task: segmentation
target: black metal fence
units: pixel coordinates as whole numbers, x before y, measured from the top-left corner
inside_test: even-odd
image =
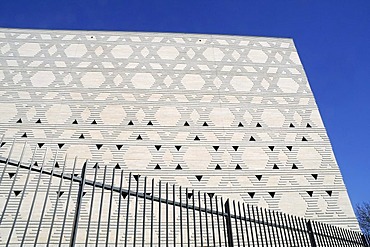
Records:
[[[71,172],[65,172],[66,164],[56,164],[56,157],[50,166],[32,161],[27,164],[22,162],[23,148],[20,161],[10,160],[11,150],[7,158],[0,158],[2,169],[0,184],[3,192],[5,187],[7,192],[0,218],[1,245],[12,246],[95,246],[99,245],[112,246],[122,245],[127,246],[246,246],[250,247],[267,246],[369,246],[370,238],[358,232],[246,204],[222,198],[212,193],[202,193],[144,177],[137,174],[126,174],[118,167],[110,170],[106,167],[99,168],[99,164],[84,163],[81,170],[77,171],[78,161],[74,159]]]

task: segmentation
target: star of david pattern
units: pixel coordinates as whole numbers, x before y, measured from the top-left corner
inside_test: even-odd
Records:
[[[89,159],[88,175],[93,176],[95,164],[112,168],[117,166],[126,171],[197,190],[214,193],[233,199],[288,213],[354,229],[358,227],[330,142],[292,39],[190,34],[109,32],[26,30],[0,29],[0,133],[3,137],[0,155],[6,156],[15,137],[17,141],[11,158],[19,161],[23,143],[27,141],[23,162],[30,162],[34,149],[38,147],[34,160],[42,160],[44,154],[50,165],[55,157],[62,170],[65,158],[71,162],[77,155],[79,168],[85,159]],[[19,171],[17,185],[27,175],[27,171]],[[11,183],[12,176],[4,176],[5,183]],[[72,171],[72,165],[66,165],[65,171]],[[58,191],[58,184],[52,184],[52,190]],[[0,188],[1,199],[7,194]],[[7,173],[14,172],[16,168],[8,168]],[[36,180],[28,186],[31,192]]]

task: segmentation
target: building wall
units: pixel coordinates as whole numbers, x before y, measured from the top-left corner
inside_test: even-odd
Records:
[[[0,150],[3,156],[9,153],[12,140],[16,138],[16,147],[13,151],[12,159],[19,159],[23,142],[27,141],[23,162],[31,161],[33,149],[39,147],[34,160],[42,159],[45,151],[47,160],[51,163],[58,150],[57,160],[61,165],[67,153],[67,162],[78,156],[80,162],[76,165],[81,168],[84,158],[89,160],[88,174],[93,175],[93,164],[106,165],[111,168],[117,166],[126,171],[205,192],[214,192],[218,195],[284,212],[354,229],[359,229],[326,131],[292,39],[193,34],[70,31],[26,30],[0,29],[0,131],[6,143]],[[67,163],[65,170],[71,172],[73,162]],[[1,197],[6,198],[7,190],[1,190]]]

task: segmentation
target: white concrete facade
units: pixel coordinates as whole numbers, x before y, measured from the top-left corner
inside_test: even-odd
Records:
[[[70,31],[26,30],[0,29],[0,135],[4,135],[5,144],[0,150],[2,155],[7,154],[14,136],[22,142],[28,140],[24,161],[29,161],[36,145],[41,142],[49,161],[59,151],[57,159],[61,164],[66,153],[71,160],[74,156],[111,167],[118,165],[124,170],[204,192],[209,192],[252,204],[353,229],[359,228],[329,140],[314,98],[292,39],[191,34]],[[8,196],[0,187],[0,201]],[[15,149],[13,160],[20,156],[20,151]],[[41,159],[41,152],[35,159]],[[61,149],[57,144],[64,144]],[[158,164],[161,169],[154,169]]]

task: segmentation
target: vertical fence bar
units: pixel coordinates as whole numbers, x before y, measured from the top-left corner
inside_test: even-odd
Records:
[[[3,171],[2,171],[0,179],[0,185],[1,185],[3,178],[4,175],[10,159],[12,154],[15,142],[15,138],[14,138],[9,152],[8,156],[4,165]],[[2,139],[0,143],[0,148],[3,142],[2,141],[4,136],[3,134]],[[1,224],[1,220],[0,222]]]
[[[43,156],[41,168],[40,167],[40,172],[37,183],[33,197],[30,210],[29,213],[24,233],[22,237],[21,246],[25,245],[24,244],[25,239],[29,225],[33,211],[36,199],[36,198],[38,191],[41,179],[43,173],[43,169],[45,161],[46,155],[46,150]]]
[[[187,225],[187,237],[188,247],[190,247],[190,233],[189,218],[189,209],[188,198],[189,200],[188,188],[186,188],[186,209]]]
[[[273,246],[272,237],[273,237],[272,235],[274,234],[271,234],[270,229],[271,228],[270,225],[267,212],[267,211],[266,207],[264,211],[265,217],[265,221],[267,229],[267,231],[269,238],[270,246]],[[266,242],[267,244],[267,239]]]
[[[208,221],[207,204],[207,200],[206,195],[204,192],[204,197],[205,213],[206,211],[205,215],[206,219],[205,217],[206,221],[206,232],[207,246],[210,246],[209,239],[209,234]]]
[[[299,246],[304,246],[303,238],[301,230],[302,230],[299,226],[297,216],[294,216],[293,221],[294,226],[296,230],[296,235],[298,239],[298,241],[297,242],[301,245]]]
[[[119,243],[119,231],[120,221],[121,205],[122,196],[123,179],[123,172],[121,169],[120,181],[119,198],[118,210],[117,219],[116,234],[116,238],[115,245],[117,246]]]
[[[55,155],[54,160],[52,164],[52,168],[51,173],[49,180],[47,189],[43,205],[42,210],[40,217],[40,224],[39,224],[35,239],[35,246],[37,246],[37,243],[41,228],[42,224],[42,221],[46,208],[47,201],[49,193],[52,180],[54,173],[54,167],[53,167],[55,163],[58,153],[58,150]],[[76,215],[77,213],[77,209],[78,204],[77,203],[76,210]],[[72,234],[72,239],[73,241],[73,235],[74,231]],[[78,223],[78,218],[76,219],[75,217],[75,221],[77,220]],[[76,225],[77,224],[74,224],[74,228]],[[72,243],[71,241],[71,247],[72,245],[73,247]],[[81,183],[80,186],[81,188]]]
[[[158,246],[160,247],[161,243],[161,202],[162,204],[161,199],[162,201],[161,194],[161,181],[159,181],[159,204],[158,202],[159,209],[157,210],[159,210],[158,214],[159,212],[158,231]]]
[[[30,175],[33,165],[33,163],[37,148],[37,145],[34,150],[29,168],[23,190],[19,203],[17,209],[16,213],[14,217],[13,223],[11,228],[10,231],[7,243],[7,246],[10,245],[10,242],[13,231],[15,228],[16,223],[23,200],[27,187]],[[1,139],[0,144],[1,146],[2,141]],[[14,178],[15,180],[15,177]]]
[[[306,220],[306,224],[308,231],[309,237],[310,239],[311,247],[317,247],[314,236],[314,234],[311,222],[309,219],[307,222]]]
[[[282,226],[280,224],[279,216],[277,212],[273,211],[273,215],[275,224],[277,223],[277,227],[279,228],[275,230],[278,232],[280,232],[280,239],[282,240],[279,240],[279,234],[277,234],[278,238],[279,247],[282,244],[284,247],[284,236]]]
[[[134,227],[133,242],[133,246],[135,247],[136,245],[137,225],[137,217],[138,203],[139,197],[138,199],[139,188],[140,180],[140,176],[137,176],[136,183],[136,188],[135,199],[135,203],[134,220]]]
[[[86,173],[87,159],[83,166],[81,176],[81,181],[79,187],[78,196],[76,206],[74,221],[72,234],[71,239],[71,246],[75,246],[76,239],[77,235],[79,221],[81,206],[84,188],[85,187]]]
[[[50,228],[47,242],[47,246],[49,246],[51,239],[53,229],[55,218],[55,217],[57,210],[59,199],[60,196],[59,195],[61,188],[63,180],[63,177],[65,169],[66,164],[67,156],[65,156],[64,164],[63,167],[60,180],[59,183],[57,195],[56,202],[54,208],[53,216],[52,219]]]
[[[143,218],[142,235],[142,247],[144,247],[145,243],[145,229],[146,213],[146,208],[147,192],[147,178],[145,175],[144,180],[144,194],[143,211]]]
[[[11,186],[9,191],[8,194],[5,204],[3,208],[4,208],[2,214],[0,218],[0,224],[2,223],[3,219],[4,216],[9,202],[11,197],[11,192],[12,194],[13,188],[16,180],[17,174],[18,176],[19,168],[20,166],[22,161],[25,148],[27,144],[27,142],[25,142],[25,143],[22,150],[19,162],[18,162],[15,174],[13,178]],[[3,174],[2,175],[3,177]]]
[[[87,228],[86,238],[85,243],[85,247],[87,247],[88,246],[89,236],[91,221],[92,214],[93,210],[94,200],[95,191],[97,175],[98,166],[97,164],[94,173],[94,178],[92,192],[90,208],[88,223]],[[73,171],[72,178],[71,182],[72,184],[74,173]],[[76,164],[76,160],[75,158],[75,162]]]
[[[130,171],[129,176],[128,189],[127,200],[126,213],[126,217],[125,221],[126,219],[125,233],[125,237],[124,246],[126,247],[127,245],[128,230],[129,220],[129,209],[130,201],[131,179],[132,175]]]
[[[196,222],[195,207],[195,193],[193,189],[192,191],[192,202],[193,206],[192,204],[193,212],[193,221],[194,227],[193,225],[194,233],[194,246],[197,246],[196,231],[197,231],[196,226]]]
[[[247,204],[247,208],[248,214],[250,225],[251,232],[251,236],[253,247],[255,247],[255,244],[253,231],[252,220],[250,210],[249,204]],[[255,227],[255,230],[256,235],[257,247],[258,245],[258,240],[257,231]],[[255,224],[255,220],[253,216],[253,219],[254,227],[256,226]]]
[[[176,214],[175,199],[175,185],[173,185],[173,245],[176,246],[176,223],[175,225],[176,219]]]
[[[276,223],[275,220],[274,222],[271,214],[271,210],[268,209],[269,216],[272,228],[271,226],[271,230],[274,244],[273,246],[277,246],[276,241],[276,237],[278,237],[278,233],[277,228],[276,231],[274,230],[276,227],[275,228]]]
[[[200,230],[199,228],[200,232],[200,236],[201,246],[203,246],[203,236],[202,221],[202,214],[201,210],[200,210],[199,210],[199,214]],[[198,203],[199,209],[201,208],[201,195],[199,190],[198,192]]]
[[[245,247],[245,241],[244,237],[243,224],[241,211],[240,202],[238,202],[238,209],[240,224],[241,234],[243,247]]]
[[[111,216],[112,206],[113,194],[113,190],[115,175],[115,169],[113,169],[112,180],[111,188],[110,193],[110,200],[109,204],[108,219],[107,232],[106,241],[106,245],[107,247],[109,243],[110,227]]]
[[[151,221],[150,232],[151,232],[150,239],[150,246],[153,246],[153,234],[154,228],[153,230],[154,226],[154,186],[155,182],[154,184],[154,179],[152,179],[151,188],[151,213],[150,217]]]
[[[290,215],[285,216],[287,217],[287,220],[288,226],[290,229],[291,234],[292,238],[292,242],[294,246],[296,245],[295,232],[295,231],[292,226],[291,221]]]
[[[260,208],[261,218],[262,225],[263,227],[263,232],[264,232],[266,247],[268,244],[268,243],[266,231],[266,223],[263,216],[263,212],[262,208]]]
[[[222,247],[222,242],[221,238],[220,225],[219,213],[218,202],[218,198],[216,195],[215,200],[216,206],[217,218],[217,222],[218,236],[219,246]],[[202,245],[203,247],[203,242]]]
[[[223,243],[225,243],[225,247],[229,246],[228,245],[227,230],[227,228],[225,222],[226,218],[224,210],[224,204],[222,196],[221,198],[221,202],[222,216],[223,226],[224,238],[225,242]]]
[[[105,189],[104,189],[106,178],[106,174],[107,166],[104,167],[104,172],[103,179],[101,197],[99,213],[98,222],[98,226],[97,231],[96,240],[95,244],[98,245],[99,243],[100,228],[101,222],[102,213],[103,207],[104,197],[104,193]]]
[[[213,207],[212,198],[213,200],[213,194],[211,194],[210,196],[209,194],[210,201],[210,205],[211,215],[212,223],[211,221],[212,225],[212,234],[213,246],[216,246],[215,235],[215,231],[214,227],[215,229],[214,222]]]
[[[182,247],[183,245],[183,224],[182,220],[183,222],[182,211],[182,206],[180,208],[180,243]],[[180,185],[179,189],[180,203],[180,205],[182,205],[182,187]]]
[[[259,236],[261,235],[261,231],[258,231],[257,227],[256,216],[255,218],[255,213],[253,205],[251,205],[251,209],[253,217],[254,229],[255,227],[256,243],[258,247],[259,245]]]
[[[69,189],[68,197],[67,199],[65,212],[64,214],[62,227],[60,236],[59,245],[60,247],[62,244],[63,236],[66,220],[68,214],[69,202],[71,197],[72,185],[74,181],[73,180],[73,175],[75,171],[76,161],[77,163],[77,157],[75,157],[73,166],[72,171],[70,184]]]
[[[168,223],[169,219],[168,208],[168,181],[166,184],[166,246],[168,246],[168,227],[169,229]]]
[[[233,200],[233,209],[234,213],[235,227],[237,239],[238,247],[240,247],[239,233],[238,228],[237,217],[236,213],[235,200]]]
[[[233,239],[232,228],[231,215],[230,210],[229,199],[227,199],[225,203],[225,207],[226,221],[227,230],[228,244],[229,247],[233,247]]]
[[[245,205],[246,204],[242,203],[243,211],[244,218],[245,228],[247,240],[248,247],[250,247],[250,241],[248,231],[247,217],[246,216]],[[250,222],[250,217],[249,220]]]

